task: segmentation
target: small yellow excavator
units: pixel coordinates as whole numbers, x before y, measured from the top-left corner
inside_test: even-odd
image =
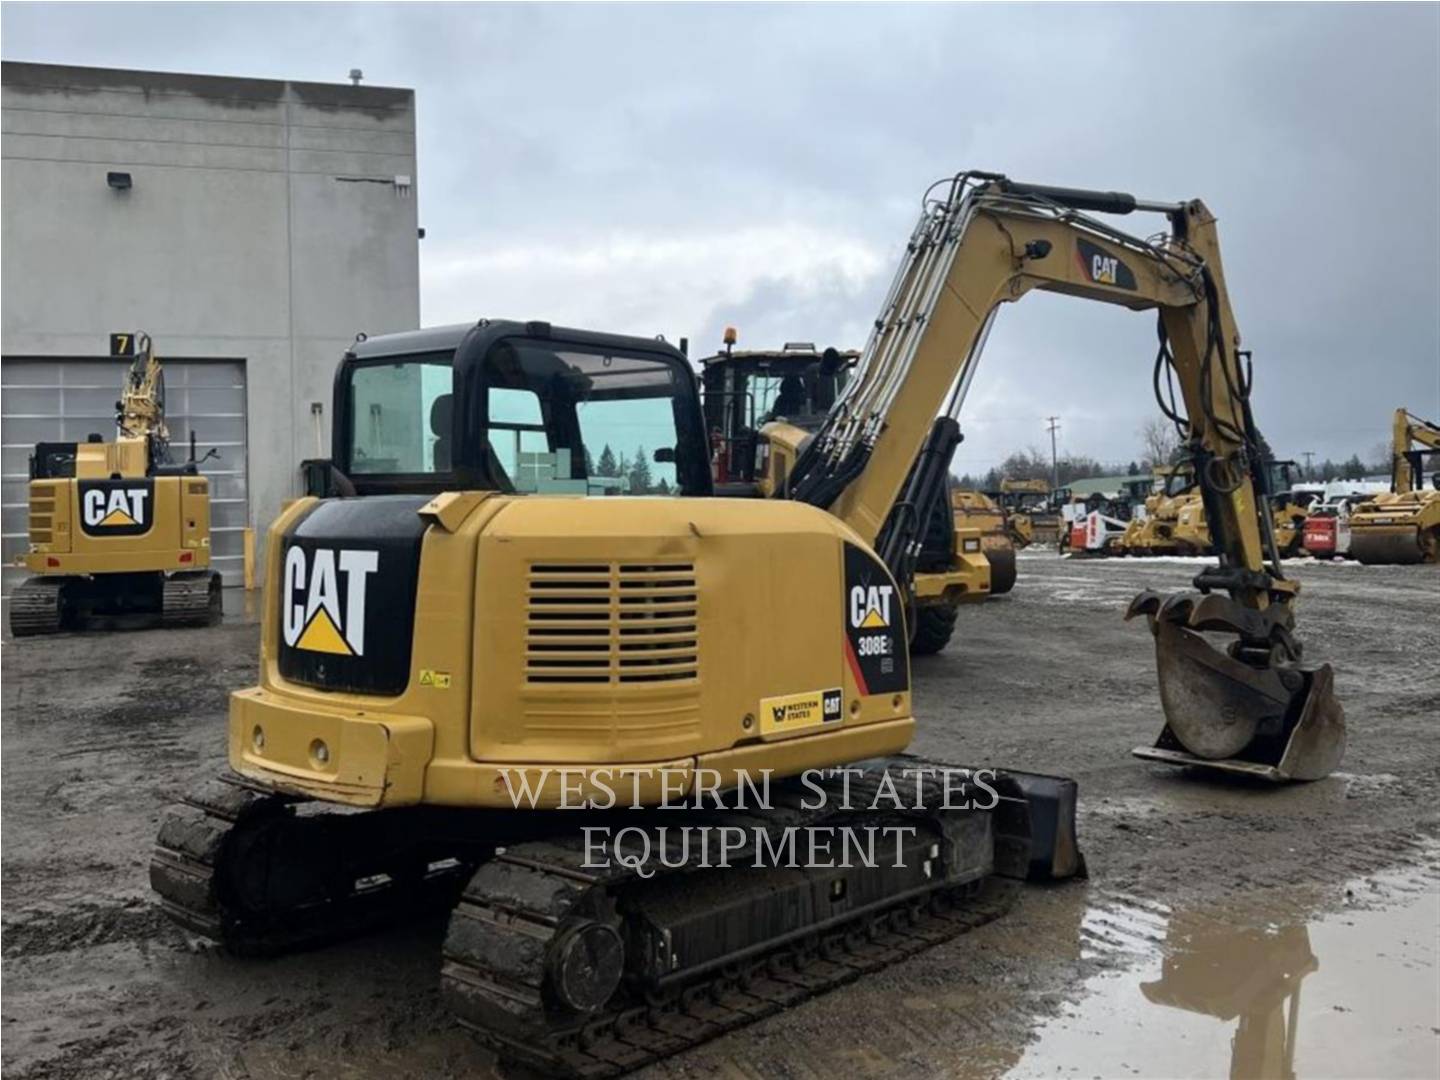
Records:
[[[228,774],[190,793],[161,824],[150,875],[166,911],[191,930],[244,953],[315,945],[432,902],[453,902],[440,976],[443,997],[460,1021],[505,1056],[552,1075],[609,1076],[676,1052],[879,967],[1000,913],[1017,880],[1077,873],[1073,783],[997,769],[997,798],[950,800],[923,779],[938,764],[899,756],[915,735],[902,586],[934,498],[946,490],[961,408],[995,310],[1039,289],[1159,315],[1158,383],[1195,464],[1220,557],[1179,594],[1140,593],[1128,607],[1153,633],[1165,728],[1146,758],[1279,781],[1321,778],[1341,761],[1345,726],[1330,667],[1302,662],[1289,581],[1275,551],[1245,355],[1226,295],[1214,217],[1200,201],[1153,203],[1122,194],[1036,186],[972,170],[933,185],[857,367],[815,433],[776,421],[761,426],[769,498],[716,498],[699,395],[687,357],[660,340],[496,320],[358,341],[337,372],[333,464],[318,492],[288,505],[269,530],[259,679],[231,696]],[[885,860],[820,857],[814,828],[901,828],[911,837]],[[647,446],[625,495],[589,495],[598,446]],[[1150,240],[1126,233],[1092,214],[1161,213],[1170,231]],[[757,781],[771,779],[769,807],[706,798]],[[633,833],[596,851],[583,829],[619,819]],[[726,866],[715,844],[665,831],[681,824],[725,829]],[[784,838],[809,829],[811,848],[783,860]],[[898,804],[871,796],[899,783],[911,794]]]
[[[211,569],[209,479],[199,474],[192,432],[188,461],[171,465],[162,368],[146,333],[112,334],[111,355],[132,358],[117,406],[117,437],[106,443],[97,433],[84,443],[39,443],[30,460],[29,507],[29,551],[17,561],[35,574],[18,585],[10,596],[10,627],[16,637],[50,633],[80,625],[91,616],[158,615],[163,626],[204,626],[220,618],[221,577]]]
[[[828,348],[819,352],[811,342],[788,342],[779,350],[737,350],[738,331],[727,326],[721,351],[700,359],[703,408],[711,445],[711,467],[716,493],[733,497],[771,497],[764,456],[769,444],[759,433],[764,424],[778,421],[804,431],[817,431],[845,384],[860,354]],[[913,617],[908,622],[910,655],[930,655],[941,651],[953,636],[960,607],[1008,590],[1014,579],[1013,550],[1007,563],[991,564],[991,539],[971,522],[959,521],[939,499],[925,514],[926,522],[907,585]]]
[[[1440,425],[1420,418],[1401,408],[1395,410],[1392,426],[1392,490],[1360,504],[1350,513],[1351,555],[1362,563],[1374,564],[1440,562],[1440,471],[1433,476],[1428,490],[1425,485],[1425,456],[1440,454]]]

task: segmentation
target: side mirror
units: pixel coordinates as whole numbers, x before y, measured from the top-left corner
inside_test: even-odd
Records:
[[[670,447],[662,447],[654,450],[653,455],[653,461],[656,463],[674,463],[676,460],[675,450]]]

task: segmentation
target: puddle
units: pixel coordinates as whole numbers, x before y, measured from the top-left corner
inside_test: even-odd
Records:
[[[1081,924],[1085,947],[1148,957],[1118,973],[1108,972],[1086,981],[1083,995],[1043,1026],[1008,1075],[1014,1077],[1278,1077],[1435,1077],[1440,1075],[1440,889],[1434,870],[1411,870],[1354,882],[1346,892],[1352,903],[1344,910],[1310,919],[1277,917],[1263,911],[1169,912],[1160,905],[1129,909],[1124,904],[1093,905]]]

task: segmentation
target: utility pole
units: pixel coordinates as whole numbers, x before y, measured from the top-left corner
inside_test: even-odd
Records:
[[[1059,428],[1059,416],[1050,416],[1046,418],[1049,423],[1048,429],[1051,437],[1052,447],[1052,491],[1059,488],[1058,475],[1058,456],[1056,434]]]
[[[1302,451],[1302,455],[1305,459],[1305,477],[1307,481],[1313,479],[1312,460],[1315,452],[1311,451]]]

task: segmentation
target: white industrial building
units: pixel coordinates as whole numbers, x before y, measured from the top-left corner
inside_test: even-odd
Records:
[[[36,441],[83,441],[91,431],[111,437],[124,362],[107,358],[110,333],[145,330],[165,364],[171,437],[179,445],[193,428],[201,451],[215,446],[221,455],[204,466],[212,480],[215,564],[230,585],[242,582],[243,530],[263,531],[285,500],[300,492],[299,461],[328,453],[331,383],[337,360],[354,336],[417,328],[419,317],[414,94],[408,89],[287,82],[5,62],[3,66],[3,234],[3,325],[0,330],[5,590],[19,578],[8,564],[25,547],[28,458]]]

